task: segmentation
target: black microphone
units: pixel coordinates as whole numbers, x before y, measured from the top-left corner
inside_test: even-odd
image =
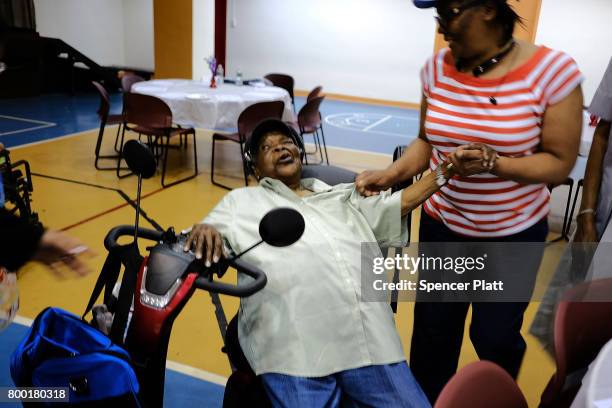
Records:
[[[279,247],[285,247],[291,245],[300,239],[305,229],[305,222],[303,217],[297,210],[287,207],[279,207],[268,212],[261,220],[259,226],[259,233],[262,239],[242,252],[228,259],[229,262],[237,259],[246,253],[250,251],[264,242],[272,246]]]

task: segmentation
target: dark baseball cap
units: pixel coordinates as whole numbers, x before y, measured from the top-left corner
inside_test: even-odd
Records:
[[[437,6],[438,1],[436,0],[413,0],[413,2],[416,7],[424,9],[425,8],[433,8]],[[506,0],[497,0],[498,3],[506,3]]]
[[[253,160],[257,155],[259,144],[265,135],[272,133],[279,133],[292,138],[297,146],[299,142],[296,139],[295,131],[287,124],[281,120],[277,119],[265,119],[256,125],[251,134],[247,148]]]
[[[436,7],[437,0],[413,0],[414,5],[419,8],[429,8]]]

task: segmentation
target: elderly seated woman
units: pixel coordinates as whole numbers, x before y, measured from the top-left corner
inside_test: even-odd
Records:
[[[255,295],[241,300],[238,322],[239,342],[249,363],[261,380],[273,406],[332,407],[350,400],[358,405],[382,407],[428,407],[429,403],[407,365],[390,307],[386,302],[363,302],[361,290],[361,242],[370,242],[382,245],[404,245],[407,237],[402,218],[441,187],[452,175],[452,165],[445,163],[413,185],[394,194],[384,193],[364,197],[356,191],[354,183],[330,186],[317,179],[301,179],[303,147],[300,138],[284,122],[270,119],[258,124],[246,148],[246,158],[259,182],[259,186],[240,188],[229,192],[203,221],[193,227],[185,249],[193,248],[198,256],[210,264],[229,252],[240,253],[259,239],[258,226],[263,214],[276,207],[291,207],[300,212],[305,220],[305,232],[299,241],[289,247],[279,248],[262,245],[247,253],[244,260],[264,270],[268,278],[267,286]],[[487,154],[483,150],[471,149],[462,152],[460,156],[478,159]]]

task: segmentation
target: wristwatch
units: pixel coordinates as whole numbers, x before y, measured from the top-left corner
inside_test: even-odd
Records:
[[[435,170],[435,179],[438,186],[441,187],[445,185],[452,176],[451,171],[453,164],[448,162],[444,162],[438,166]]]

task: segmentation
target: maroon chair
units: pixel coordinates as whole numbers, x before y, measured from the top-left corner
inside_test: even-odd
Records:
[[[244,144],[251,134],[255,126],[264,119],[272,118],[281,119],[284,109],[284,102],[280,101],[274,101],[270,102],[261,102],[252,105],[243,110],[237,121],[238,133],[226,134],[217,133],[213,134],[212,149],[211,172],[211,180],[212,184],[228,189],[232,188],[214,181],[215,159],[215,145],[217,141],[229,141],[240,144],[240,153],[243,165],[243,170],[245,186],[248,186],[248,174],[249,170],[246,165],[244,157]]]
[[[325,97],[326,96],[317,96],[308,101],[300,110],[298,114],[298,127],[301,136],[308,135],[313,135],[315,146],[315,152],[306,152],[309,154],[315,154],[320,153],[321,159],[319,163],[323,163],[325,161],[329,166],[329,162],[325,138],[322,125],[322,117],[319,108]],[[307,156],[306,158],[306,163],[308,163]]]
[[[289,94],[291,98],[293,110],[295,112],[294,87],[294,81],[293,77],[285,74],[275,73],[271,73],[264,76],[264,78],[271,82],[275,86],[285,89]]]
[[[578,391],[581,385],[580,381],[569,382],[567,378],[573,378],[572,374],[585,371],[596,357],[601,349],[612,337],[612,278],[606,278],[582,283],[565,292],[557,308],[554,323],[554,348],[556,367],[556,372],[551,378],[541,397],[540,407],[569,407]]]
[[[121,78],[121,82],[122,90],[127,93],[127,92],[131,92],[131,88],[134,83],[141,82],[145,81],[145,79],[137,75],[133,74],[127,74]]]
[[[98,164],[99,159],[119,159],[119,154],[109,155],[101,155],[100,151],[103,139],[105,127],[107,125],[118,125],[114,146],[115,150],[118,154],[118,149],[117,145],[123,122],[123,114],[113,115],[109,114],[110,108],[110,100],[109,95],[105,88],[99,83],[95,81],[92,81],[93,86],[96,88],[100,96],[100,104],[97,113],[100,119],[100,126],[95,148],[95,158],[94,165],[97,170],[115,170],[117,166],[109,167],[103,167]]]
[[[453,376],[442,390],[433,408],[527,408],[528,405],[521,391],[515,381],[506,371],[492,362],[484,361],[477,361],[464,367]]]
[[[313,99],[317,97],[321,96],[322,88],[322,86],[318,86],[311,90],[307,96],[307,97],[306,101],[309,102]]]
[[[153,142],[153,152],[159,147],[160,154],[155,156],[162,159],[162,172],[161,183],[163,187],[174,185],[197,176],[198,171],[196,133],[193,128],[172,127],[172,114],[170,109],[164,101],[158,98],[152,96],[128,92],[124,94],[124,122],[123,131],[121,137],[121,145],[123,147],[125,131],[127,130],[135,132],[139,134],[148,136]],[[174,136],[180,136],[183,135],[193,135],[194,174],[167,184],[165,182],[165,178],[167,166],[168,153],[170,146],[170,139]],[[131,174],[120,174],[120,169],[121,157],[117,165],[117,176],[121,178]]]

